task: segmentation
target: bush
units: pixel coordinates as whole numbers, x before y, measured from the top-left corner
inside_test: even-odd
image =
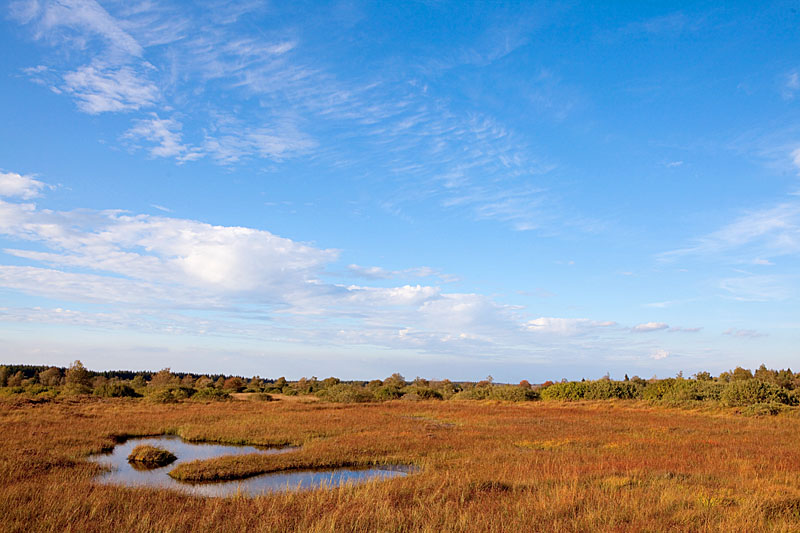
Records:
[[[471,389],[466,389],[456,393],[450,398],[453,400],[483,400],[488,398],[491,390],[487,387],[475,387]]]
[[[140,396],[132,387],[127,384],[116,382],[107,382],[95,388],[93,392],[95,396],[104,397],[136,397]]]
[[[167,386],[155,388],[153,391],[148,390],[147,399],[157,403],[173,403],[188,398],[193,395],[196,391],[192,388],[181,386]]]
[[[639,385],[630,382],[603,380],[590,382],[584,394],[584,399],[604,400],[607,399],[635,399],[641,397],[641,391]]]
[[[749,416],[774,416],[789,408],[789,407],[783,404],[772,402],[768,403],[758,403],[747,406],[746,408],[742,410],[742,414]]]
[[[776,403],[785,405],[789,405],[795,398],[789,396],[788,391],[776,385],[765,383],[755,379],[749,379],[745,380],[738,380],[727,383],[721,393],[720,399],[723,404],[731,407],[746,406],[761,403]]]
[[[375,397],[371,391],[357,386],[345,384],[337,384],[316,393],[317,396],[324,401],[340,403],[362,403],[375,401]]]
[[[568,382],[564,383],[556,383],[544,388],[540,392],[542,400],[551,400],[574,401],[583,399],[586,393],[589,388],[589,384],[585,382]]]
[[[376,388],[373,393],[376,400],[381,401],[385,401],[398,399],[402,397],[403,393],[397,387],[391,386],[381,386]]]
[[[68,382],[62,389],[62,394],[69,396],[78,395],[87,395],[92,393],[92,388],[87,385],[80,383],[72,383]]]
[[[254,394],[250,397],[252,400],[259,401],[267,402],[276,400],[270,394],[266,393],[259,392]]]
[[[230,399],[230,394],[222,390],[211,387],[205,387],[194,393],[191,397],[192,400],[203,401],[222,401]]]
[[[510,401],[514,402],[540,400],[540,396],[539,393],[529,388],[522,386],[510,386],[493,386],[489,392],[488,399],[495,400]]]
[[[442,400],[444,396],[438,391],[429,387],[419,386],[415,385],[411,385],[401,390],[402,394],[407,395],[412,394],[416,395],[418,399],[423,400],[431,400],[429,399]]]

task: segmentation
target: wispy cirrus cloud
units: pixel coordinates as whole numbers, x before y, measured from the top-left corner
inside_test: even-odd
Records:
[[[26,69],[31,79],[73,99],[80,110],[89,114],[129,113],[131,124],[120,136],[123,142],[154,157],[170,158],[180,163],[202,158],[230,167],[256,160],[279,162],[304,156],[340,168],[352,167],[355,172],[386,175],[391,190],[379,203],[390,213],[401,215],[423,200],[479,221],[495,220],[517,230],[554,231],[583,217],[569,212],[549,190],[546,177],[558,166],[535,154],[528,141],[487,113],[455,111],[449,98],[435,93],[414,68],[405,76],[374,69],[345,79],[337,75],[345,67],[332,58],[321,60],[294,25],[278,26],[256,32],[245,21],[264,7],[256,4],[216,5],[202,15],[186,6],[169,3],[136,2],[103,6],[93,0],[16,1],[11,16],[31,30],[34,37],[68,51],[59,61]],[[531,15],[524,24],[521,17],[510,17],[519,28],[510,33],[509,24],[492,24],[481,49],[490,62],[525,44],[539,17]]]
[[[691,246],[660,254],[659,258],[663,260],[673,260],[681,257],[694,256],[712,256],[731,253],[747,254],[761,259],[800,252],[800,202],[792,200],[781,203],[773,207],[747,212],[722,228],[696,240]]]
[[[83,111],[90,114],[97,114],[107,112],[131,111],[154,106],[159,98],[159,89],[138,72],[129,66],[111,67],[95,63],[64,74],[63,78],[64,82],[63,90],[75,98],[78,106]]]

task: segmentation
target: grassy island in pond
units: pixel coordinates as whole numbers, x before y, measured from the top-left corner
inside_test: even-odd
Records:
[[[174,462],[177,458],[174,454],[167,450],[149,445],[139,445],[134,448],[128,457],[128,460],[132,465],[147,468],[158,468]]]

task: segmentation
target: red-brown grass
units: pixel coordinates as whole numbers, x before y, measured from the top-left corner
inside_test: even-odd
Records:
[[[721,411],[704,412],[650,407],[642,403],[604,402],[506,404],[486,402],[390,402],[382,404],[344,405],[279,401],[155,404],[137,399],[84,398],[37,403],[0,401],[0,531],[23,531],[497,531],[797,531],[800,527],[800,451],[797,445],[800,419],[785,416],[752,418]],[[406,477],[340,488],[268,495],[257,497],[204,498],[163,490],[127,488],[95,484],[93,478],[101,468],[84,460],[88,454],[107,450],[125,436],[175,433],[187,439],[234,443],[302,446],[297,452],[241,460],[248,473],[296,468],[389,462],[418,465],[419,472]],[[228,467],[241,476],[232,463],[211,463],[216,475],[223,475]]]

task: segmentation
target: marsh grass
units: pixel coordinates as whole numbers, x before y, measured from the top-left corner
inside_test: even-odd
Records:
[[[178,458],[168,450],[150,445],[143,444],[135,446],[127,458],[128,462],[135,468],[144,468],[149,469],[163,467],[173,462]]]
[[[797,531],[800,527],[800,452],[796,444],[800,419],[784,416],[746,417],[729,410],[699,411],[660,408],[637,402],[511,403],[484,401],[396,401],[380,404],[344,405],[319,402],[206,402],[153,403],[142,399],[84,397],[42,402],[0,400],[0,529],[4,531],[369,531],[555,531]],[[279,469],[325,465],[395,463],[418,465],[418,473],[385,481],[293,493],[276,493],[259,497],[201,498],[170,491],[100,485],[92,480],[103,468],[84,459],[89,454],[106,450],[125,437],[173,433],[189,440],[272,446],[301,446],[296,452],[271,456],[258,466]],[[563,443],[555,446],[523,446],[519,443]]]

